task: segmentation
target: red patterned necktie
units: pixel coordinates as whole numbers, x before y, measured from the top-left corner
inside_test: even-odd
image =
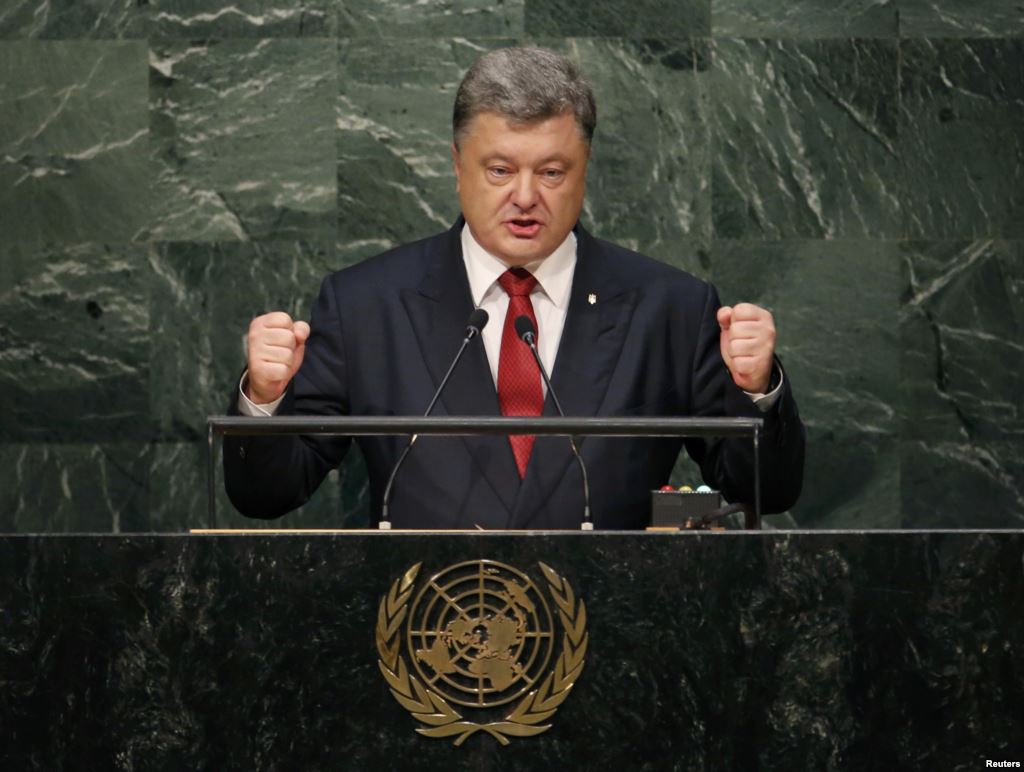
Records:
[[[501,411],[504,416],[540,416],[543,406],[543,396],[540,372],[529,348],[517,335],[514,324],[516,318],[525,314],[537,329],[536,317],[529,295],[538,282],[526,269],[512,268],[501,275],[497,281],[510,298],[503,329],[498,372],[498,394]],[[510,435],[509,439],[520,476],[524,478],[534,443],[534,435]]]

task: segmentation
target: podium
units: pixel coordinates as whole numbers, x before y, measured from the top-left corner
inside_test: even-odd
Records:
[[[0,725],[5,769],[538,770],[985,769],[985,760],[1023,759],[1024,725],[1024,532],[396,533],[10,536],[0,538]],[[456,746],[457,735],[426,737],[415,730],[428,726],[396,698],[381,665],[382,616],[386,628],[406,602],[408,618],[429,581],[455,566],[511,570],[531,579],[547,598],[556,632],[550,668],[568,660],[558,652],[566,633],[544,564],[573,591],[568,624],[580,623],[587,642],[574,683],[534,737],[475,730]],[[417,657],[431,647],[383,630],[385,645],[400,639],[407,676],[432,672]],[[479,659],[473,630],[446,638]],[[492,719],[513,712],[522,696],[492,710]],[[471,709],[446,700],[466,721],[482,722]],[[400,582],[418,565],[404,602]]]
[[[357,437],[383,435],[406,435],[409,441],[391,469],[391,477],[384,491],[383,517],[380,528],[389,528],[386,504],[389,490],[404,460],[419,436],[497,436],[526,435],[563,437],[572,451],[581,474],[584,505],[580,514],[581,530],[592,530],[594,526],[590,518],[590,496],[586,467],[576,445],[578,439],[590,436],[619,437],[702,438],[738,438],[751,440],[753,500],[735,503],[735,509],[743,511],[744,528],[755,529],[761,528],[761,478],[760,447],[764,422],[762,418],[720,417],[701,418],[685,417],[574,417],[418,416],[302,416],[244,417],[210,416],[207,422],[207,474],[208,524],[211,529],[216,527],[216,436],[223,435],[278,437],[289,435]]]

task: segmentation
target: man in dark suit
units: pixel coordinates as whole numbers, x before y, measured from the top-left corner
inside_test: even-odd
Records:
[[[681,271],[591,236],[578,223],[596,114],[592,92],[571,62],[547,50],[517,48],[496,50],[477,61],[464,78],[456,98],[452,152],[462,215],[450,231],[385,253],[325,278],[309,325],[277,312],[254,318],[248,334],[248,369],[231,409],[246,414],[421,415],[463,339],[466,321],[475,306],[489,311],[490,322],[459,364],[434,412],[439,415],[554,415],[554,409],[529,350],[514,332],[514,319],[525,314],[536,325],[539,350],[567,416],[760,416],[766,420],[762,448],[763,506],[768,513],[791,507],[802,485],[804,434],[789,385],[774,356],[775,329],[770,312],[748,303],[722,308],[713,287]],[[417,442],[400,473],[389,507],[396,528],[578,528],[582,510],[581,481],[565,438],[422,438]],[[302,504],[340,460],[350,441],[336,438],[230,438],[224,443],[227,492],[241,513],[273,518]],[[587,438],[580,447],[590,473],[592,517],[597,528],[643,528],[650,517],[650,490],[666,482],[682,443],[668,438]],[[731,501],[753,502],[752,453],[749,440],[688,440],[685,446],[706,479]],[[373,511],[378,514],[387,478],[407,440],[391,436],[360,439],[369,472]]]

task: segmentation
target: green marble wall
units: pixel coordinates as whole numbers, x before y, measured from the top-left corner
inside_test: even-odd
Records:
[[[221,411],[242,365],[242,335],[250,316],[274,307],[305,315],[322,274],[390,246],[446,228],[457,212],[447,150],[451,99],[462,72],[481,51],[514,42],[539,42],[580,60],[596,87],[601,112],[584,218],[593,231],[715,280],[726,302],[759,301],[777,313],[780,347],[809,429],[808,481],[799,507],[774,522],[812,527],[1024,527],[1024,19],[1020,2],[940,0],[674,0],[346,0],[198,2],[194,0],[0,0],[0,531],[173,531],[204,524],[204,415]],[[289,526],[332,526],[366,519],[365,478],[354,455]],[[693,468],[682,462],[676,477],[691,480]]]

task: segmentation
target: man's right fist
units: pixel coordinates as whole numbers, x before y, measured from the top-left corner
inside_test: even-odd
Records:
[[[310,334],[310,327],[305,321],[294,321],[286,312],[272,312],[252,319],[247,337],[248,363],[248,376],[245,395],[255,404],[265,404],[273,402],[283,395],[302,363],[306,341]]]

